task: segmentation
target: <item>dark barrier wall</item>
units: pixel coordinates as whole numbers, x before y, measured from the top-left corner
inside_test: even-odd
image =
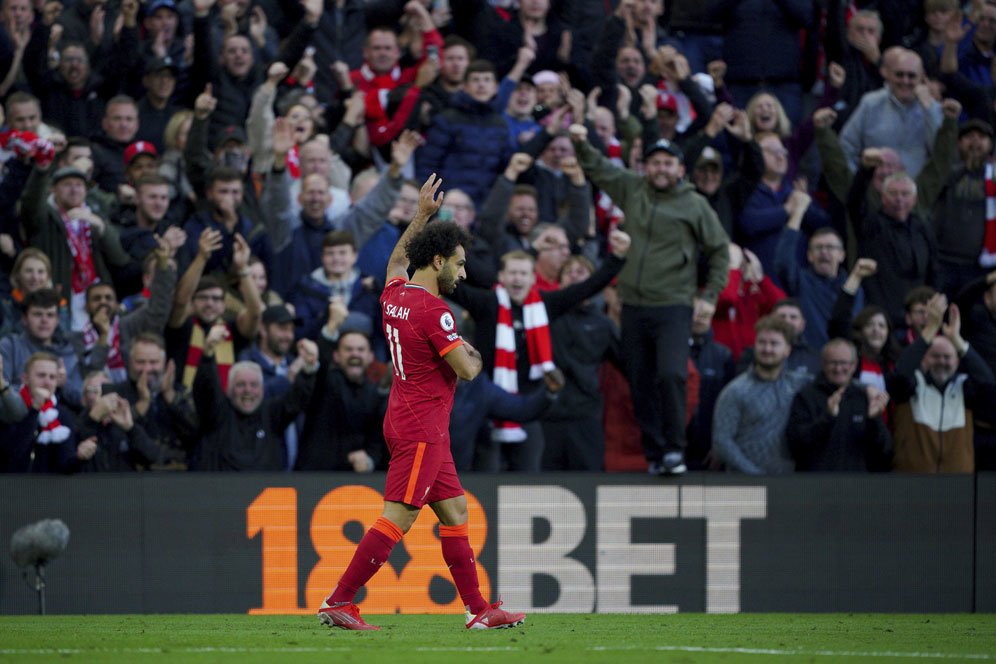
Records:
[[[467,476],[465,483],[471,510],[471,544],[477,553],[483,592],[519,609],[570,612],[905,611],[942,612],[996,611],[996,474],[973,477],[855,476],[805,476],[756,480],[720,474],[689,476],[673,483],[632,475]],[[380,513],[383,476],[321,475],[146,475],[58,478],[5,477],[0,485],[0,540],[5,547],[14,529],[43,518],[62,518],[72,530],[69,549],[48,567],[48,610],[53,613],[248,612],[257,613],[311,613],[340,575],[360,534]],[[365,613],[462,611],[440,555],[434,515],[427,509],[361,598]],[[0,564],[0,611],[6,614],[36,612],[36,598],[6,554]]]

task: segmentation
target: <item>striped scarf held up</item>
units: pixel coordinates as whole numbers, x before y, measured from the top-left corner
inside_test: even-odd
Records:
[[[60,444],[69,438],[71,430],[59,421],[59,412],[57,408],[57,398],[53,393],[41,406],[38,410],[38,426],[36,439],[38,443],[43,445],[52,444]],[[30,387],[26,384],[20,389],[20,395],[29,410],[34,407]]]
[[[555,369],[547,312],[538,289],[534,284],[523,302],[523,323],[526,333],[527,350],[530,363],[529,378],[535,380],[542,378],[544,374]],[[498,302],[498,316],[495,341],[495,364],[493,372],[493,383],[510,393],[518,393],[517,360],[512,304],[507,290],[498,283],[495,290]],[[518,443],[525,441],[526,433],[517,423],[508,421],[495,421],[491,439],[498,442]]]
[[[985,170],[986,221],[983,244],[979,260],[980,267],[990,269],[996,266],[996,182],[994,176],[994,166],[991,161],[986,163]]]
[[[191,388],[202,356],[207,331],[197,318],[194,318],[182,379],[182,384],[189,389]],[[219,377],[223,391],[227,390],[228,373],[235,360],[231,329],[226,323],[222,323],[229,327],[228,338],[219,343],[215,349],[215,360],[218,367]]]

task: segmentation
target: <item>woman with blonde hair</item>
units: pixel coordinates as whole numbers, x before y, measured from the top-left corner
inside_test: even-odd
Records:
[[[193,117],[193,111],[185,109],[173,114],[164,131],[164,142],[166,149],[160,161],[159,173],[169,181],[170,193],[170,205],[164,223],[181,226],[195,211],[196,195],[186,173],[186,167],[183,155]]]
[[[53,288],[51,260],[42,250],[32,247],[27,247],[19,252],[12,267],[10,276],[11,288],[10,298],[0,299],[0,337],[22,332],[21,321],[22,315],[21,306],[25,296],[41,288]],[[61,297],[59,311],[61,332],[68,334],[71,328],[70,321],[70,312],[65,299]]]

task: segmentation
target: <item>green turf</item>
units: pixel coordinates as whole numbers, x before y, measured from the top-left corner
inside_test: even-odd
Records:
[[[368,621],[383,626],[380,632],[348,632],[321,627],[314,617],[223,615],[189,615],[0,617],[0,662],[48,662],[125,663],[129,662],[320,663],[390,664],[463,662],[546,663],[727,662],[773,663],[816,662],[996,662],[996,615],[771,614],[711,615],[598,615],[532,614],[524,626],[506,630],[470,632],[462,628],[461,616],[372,616]]]

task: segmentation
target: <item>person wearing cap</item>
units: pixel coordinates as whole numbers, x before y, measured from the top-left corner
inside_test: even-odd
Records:
[[[537,104],[536,88],[529,77],[522,77],[508,96],[508,100],[504,110],[504,116],[509,128],[509,139],[513,149],[518,150],[534,136],[544,129],[536,120],[533,113]]]
[[[123,157],[125,168],[125,182],[132,189],[141,178],[158,174],[159,156],[155,145],[147,141],[136,141],[128,146],[125,150]]]
[[[723,225],[724,229],[728,234],[732,233],[733,215],[731,203],[728,197],[723,190],[724,180],[724,170],[722,157],[716,149],[710,146],[706,146],[694,161],[691,178],[697,192],[708,200]]]
[[[264,396],[268,398],[278,396],[288,390],[296,372],[291,373],[291,352],[294,342],[294,327],[299,321],[286,304],[269,305],[263,312],[257,338],[251,345],[239,354],[238,359],[255,362],[263,369],[264,381]]]
[[[142,45],[142,55],[145,60],[145,66],[142,71],[143,76],[153,70],[149,66],[153,61],[162,60],[170,62],[175,66],[175,82],[174,99],[183,100],[187,106],[193,98],[190,89],[190,73],[185,58],[184,29],[179,10],[174,0],[151,0],[143,5],[142,25],[144,30],[144,37]]]
[[[287,392],[301,367],[301,362],[292,360],[291,353],[294,343],[294,328],[298,320],[287,306],[282,304],[268,306],[263,312],[257,338],[253,344],[239,354],[238,360],[252,362],[261,367],[263,378],[263,395],[265,399],[277,397]],[[291,423],[284,433],[284,441],[287,451],[288,462],[287,469],[293,469],[298,449],[298,434],[296,425]]]
[[[117,231],[87,206],[87,176],[74,166],[66,166],[53,170],[49,164],[37,158],[20,199],[20,217],[29,244],[43,251],[51,259],[53,284],[71,302],[73,329],[79,329],[86,319],[84,309],[86,288],[96,281],[111,282],[112,268],[126,266],[131,259],[121,246]]]
[[[623,301],[622,324],[622,348],[649,470],[654,473],[681,474],[687,469],[684,463],[686,386],[693,297],[697,295],[712,308],[728,280],[728,236],[708,202],[684,181],[683,153],[674,142],[662,138],[644,149],[644,175],[616,167],[587,141],[587,128],[575,123],[569,130],[577,150],[579,162],[593,185],[605,191],[626,215],[625,231],[633,236],[633,252],[618,276],[619,291]],[[698,294],[697,268],[701,251],[709,265],[704,289]]]
[[[959,127],[957,145],[961,163],[950,172],[933,208],[933,230],[937,240],[939,279],[938,289],[953,297],[968,283],[983,276],[996,266],[996,221],[988,220],[986,191],[991,187],[994,179],[992,154],[994,145],[993,127],[985,120],[969,119]],[[983,263],[983,254],[992,255],[987,265]]]
[[[105,191],[114,193],[118,191],[119,186],[125,184],[125,151],[134,141],[139,128],[139,118],[137,105],[133,99],[125,95],[117,95],[108,101],[101,124],[101,132],[92,139],[93,155],[95,169],[93,178],[99,187]]]
[[[164,133],[171,117],[182,108],[172,103],[176,91],[179,69],[179,65],[168,54],[165,58],[154,57],[146,61],[142,78],[142,85],[146,94],[137,103],[139,119],[139,129],[136,135],[137,140],[149,142],[160,152],[164,149]]]

